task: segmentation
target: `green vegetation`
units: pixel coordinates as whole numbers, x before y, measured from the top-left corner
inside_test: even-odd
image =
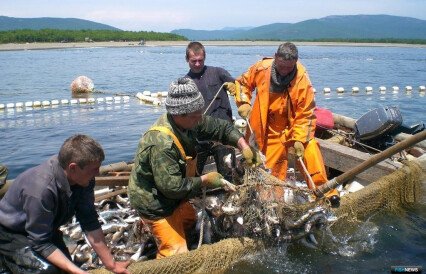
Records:
[[[178,34],[141,31],[140,32],[124,31],[100,30],[69,30],[47,29],[35,30],[26,29],[22,30],[0,31],[0,43],[28,43],[37,42],[86,42],[91,41],[95,42],[112,41],[139,41],[143,40],[148,41],[185,41],[188,39]]]
[[[418,41],[423,44],[426,39],[426,20],[405,17],[384,15],[355,15],[351,16],[330,16],[318,19],[312,19],[290,24],[291,23],[275,23],[252,28],[247,30],[239,29],[230,31],[224,30],[217,30],[213,31],[185,29],[179,29],[170,32],[181,35],[186,37],[190,40],[246,40],[307,41],[365,42],[369,43],[374,42],[397,43],[408,41]]]

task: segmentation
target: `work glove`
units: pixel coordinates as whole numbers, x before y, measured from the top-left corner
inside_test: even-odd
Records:
[[[0,189],[6,182],[7,176],[8,174],[8,170],[6,166],[0,164]]]
[[[226,82],[225,81],[224,86],[229,93],[230,95],[235,96],[236,92],[236,86],[234,82]]]
[[[242,154],[246,161],[246,164],[250,167],[256,167],[262,164],[262,159],[260,154],[258,150],[255,149],[250,147],[246,147],[246,148],[242,150]]]
[[[305,151],[303,144],[301,142],[297,141],[295,141],[293,146],[294,148],[295,153],[297,156],[298,157],[303,158],[304,156],[304,149]]]
[[[206,187],[211,189],[218,188],[223,188],[228,191],[235,191],[236,189],[235,185],[234,185],[223,178],[223,177],[220,173],[216,172],[210,172],[202,176],[202,185]]]
[[[238,113],[243,119],[247,119],[249,117],[252,110],[252,108],[250,104],[246,103],[238,107]]]

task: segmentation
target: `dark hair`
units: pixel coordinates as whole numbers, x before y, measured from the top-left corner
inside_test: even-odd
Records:
[[[105,155],[103,149],[99,143],[89,136],[80,134],[76,134],[66,139],[60,149],[58,156],[58,160],[62,168],[66,168],[72,162],[77,164],[80,168],[84,168],[87,165],[93,163],[101,163],[105,159]]]
[[[199,42],[194,41],[189,43],[186,49],[186,61],[190,60],[189,59],[189,55],[190,51],[193,51],[195,53],[202,51],[205,58],[206,54],[204,46]]]
[[[292,43],[291,42],[287,42],[282,44],[278,47],[277,53],[276,51],[276,56],[278,56],[284,59],[285,60],[298,60],[298,50],[296,46]]]

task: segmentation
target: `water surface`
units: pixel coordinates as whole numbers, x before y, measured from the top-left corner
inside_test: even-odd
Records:
[[[36,165],[58,151],[59,147],[66,138],[75,133],[89,134],[100,142],[106,151],[105,164],[132,160],[140,137],[165,109],[163,105],[157,107],[140,102],[133,96],[140,91],[166,91],[170,82],[186,73],[188,68],[185,58],[185,47],[171,47],[103,48],[14,51],[0,52],[0,104],[40,100],[71,99],[69,85],[78,75],[86,75],[94,81],[96,89],[104,93],[94,93],[93,97],[103,97],[119,93],[129,95],[131,100],[87,105],[74,105],[29,109],[12,109],[0,111],[0,162],[9,166],[11,179],[28,168]],[[317,105],[356,119],[366,112],[377,107],[391,105],[399,107],[407,124],[425,122],[425,93],[418,93],[418,86],[426,84],[426,48],[301,46],[299,50],[301,62],[307,67],[310,78],[318,92],[316,96]],[[358,248],[347,246],[347,250],[316,251],[299,247],[275,248],[239,263],[229,273],[390,273],[390,265],[426,265],[426,207],[424,202],[405,209],[405,214],[395,215],[379,214],[371,218],[372,227],[361,233],[365,238],[360,239]],[[235,47],[231,46],[208,46],[206,64],[225,67],[233,76],[238,76],[255,62],[265,56],[273,56],[276,46]],[[350,91],[354,85],[360,88],[360,94],[351,95]],[[335,92],[336,87],[343,87],[347,92],[341,96]],[[373,94],[367,95],[364,90],[367,85],[373,87]],[[332,93],[326,96],[322,91],[324,87],[331,87]],[[378,92],[379,86],[387,86],[387,91],[384,95]],[[404,90],[406,85],[413,86],[413,91],[407,95]],[[391,92],[393,85],[401,88],[397,95]]]

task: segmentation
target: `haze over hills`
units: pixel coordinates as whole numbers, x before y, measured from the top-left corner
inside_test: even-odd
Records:
[[[214,30],[210,31],[205,30],[179,29],[173,30],[172,33],[178,34],[186,37],[190,40],[292,40],[335,39],[381,39],[385,38],[400,39],[419,39],[426,40],[426,20],[415,19],[417,18],[383,15],[349,15],[347,16],[330,16],[318,19],[314,19],[303,21],[296,23],[276,23],[257,27],[249,29]]]
[[[178,29],[171,31],[171,33],[181,35],[190,40],[297,40],[301,41],[306,40],[319,40],[354,39],[413,39],[426,40],[426,20],[421,20],[416,18],[385,15],[347,15],[345,16],[330,16],[318,19],[312,19],[303,21],[296,23],[276,23],[255,27],[228,27],[218,30],[208,30]],[[75,30],[113,30],[120,31],[120,29],[108,25],[86,20],[74,18],[19,18],[0,16],[0,31],[27,29],[37,30],[44,29]]]
[[[96,30],[115,30],[120,31],[120,29],[104,24],[99,23],[87,20],[80,19],[74,18],[53,18],[49,17],[35,18],[17,18],[4,16],[0,16],[0,31],[16,30],[21,29],[30,29],[34,30],[47,29],[75,30],[81,30],[85,29]]]

